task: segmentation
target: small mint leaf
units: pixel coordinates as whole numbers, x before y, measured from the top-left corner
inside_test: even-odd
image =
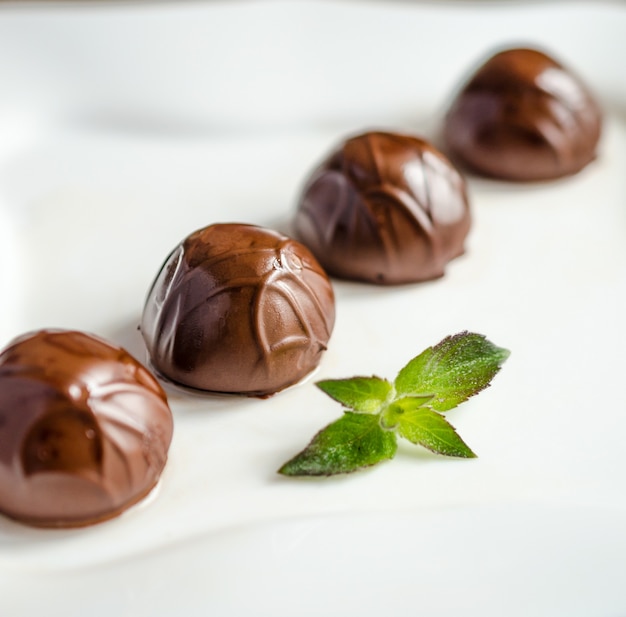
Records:
[[[509,355],[510,351],[496,346],[480,334],[463,332],[447,337],[438,344],[427,349],[408,363],[399,373],[394,383],[397,392],[399,396],[432,394],[433,398],[429,405],[433,410],[443,412],[453,408],[487,387]]]
[[[415,444],[421,445],[435,453],[453,457],[472,458],[476,456],[460,437],[454,428],[442,415],[425,407],[416,407],[411,399],[402,399],[392,404],[396,411],[397,429],[400,435]]]
[[[321,381],[316,383],[318,387],[332,398],[353,411],[364,413],[376,413],[386,401],[392,389],[392,385],[386,380],[374,376],[370,377],[358,377],[347,379]]]
[[[378,415],[369,415],[347,412],[343,416],[320,431],[306,448],[286,463],[279,469],[279,473],[290,476],[326,476],[352,472],[394,457],[397,447],[395,433],[381,428]]]

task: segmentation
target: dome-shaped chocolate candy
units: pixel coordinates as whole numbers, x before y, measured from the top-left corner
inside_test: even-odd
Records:
[[[369,132],[348,139],[326,158],[307,181],[295,216],[294,227],[296,236],[309,247],[329,273],[338,277],[382,284],[396,284],[422,281],[443,276],[447,262],[464,252],[464,242],[470,226],[470,216],[464,179],[445,157],[429,143],[416,137],[386,132]]]
[[[496,54],[479,69],[457,95],[445,119],[445,138],[452,158],[477,173],[491,177],[515,181],[547,180],[573,174],[579,171],[595,158],[601,130],[601,114],[597,104],[583,83],[569,71],[544,53],[531,49],[510,49]]]
[[[328,277],[308,249],[298,242],[274,231],[244,224],[216,224],[192,233],[169,256],[152,286],[144,308],[141,329],[154,367],[165,377],[176,383],[201,390],[262,396],[271,394],[297,382],[317,366],[331,334],[335,316],[334,294]]]
[[[86,525],[113,517],[144,497],[155,485],[165,464],[172,435],[172,418],[164,392],[154,377],[125,351],[91,335],[73,331],[48,330],[22,336],[11,343],[0,355],[0,512],[28,524],[51,527],[69,527]]]

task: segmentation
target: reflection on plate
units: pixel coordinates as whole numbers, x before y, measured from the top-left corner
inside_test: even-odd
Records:
[[[442,106],[471,64],[501,42],[523,40],[543,45],[577,69],[598,94],[608,113],[599,159],[577,176],[552,183],[520,186],[469,178],[475,218],[465,255],[451,263],[444,279],[419,285],[385,289],[337,282],[338,324],[321,367],[303,383],[267,400],[195,395],[169,388],[176,426],[170,459],[157,492],[146,502],[107,524],[71,531],[39,531],[0,519],[0,613],[18,617],[45,610],[47,615],[171,615],[175,609],[187,615],[355,615],[422,611],[429,615],[614,615],[626,613],[626,596],[620,587],[626,552],[623,438],[626,422],[619,396],[626,342],[622,307],[626,294],[626,95],[620,60],[626,56],[626,12],[621,6],[598,3],[518,6],[392,3],[258,2],[22,7],[7,3],[0,7],[0,128],[1,343],[26,330],[42,327],[79,328],[112,339],[143,359],[144,349],[136,328],[147,288],[168,252],[190,231],[216,221],[241,221],[287,229],[300,185],[311,167],[346,133],[377,125],[435,135]],[[447,416],[479,456],[477,460],[450,460],[402,447],[393,462],[350,477],[301,481],[279,477],[275,471],[339,410],[311,385],[312,379],[363,374],[392,375],[420,350],[463,328],[481,332],[513,353],[491,388]]]

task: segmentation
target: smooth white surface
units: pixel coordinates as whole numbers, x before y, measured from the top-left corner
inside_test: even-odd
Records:
[[[73,532],[33,530],[0,518],[0,613],[20,617],[43,611],[48,615],[326,615],[423,614],[434,615],[618,615],[626,613],[626,592],[620,584],[626,571],[625,416],[621,394],[626,336],[623,320],[626,291],[626,94],[621,67],[626,54],[626,10],[597,3],[497,8],[375,3],[257,2],[115,7],[0,7],[0,281],[0,346],[21,332],[40,327],[68,327],[96,332],[145,357],[136,326],[149,284],[169,250],[193,229],[218,221],[237,220],[286,229],[303,179],[319,158],[348,132],[380,125],[434,136],[445,102],[471,66],[495,45],[522,39],[546,46],[586,77],[608,111],[599,159],[577,177],[539,185],[517,186],[470,178],[474,220],[466,255],[451,264],[444,279],[421,285],[386,289],[337,282],[338,320],[330,347],[318,371],[308,381],[267,400],[194,396],[170,390],[176,426],[169,462],[156,494],[115,521]],[[274,471],[341,410],[311,385],[314,378],[374,373],[389,377],[421,349],[462,328],[481,332],[513,353],[492,387],[447,416],[480,458],[450,461],[403,445],[394,461],[351,477],[299,481],[279,477]]]
[[[452,617],[459,614],[551,617],[555,615],[621,615],[623,611],[623,568],[607,569],[607,563],[620,564],[626,549],[622,511],[588,508],[570,509],[526,504],[465,509],[461,518],[455,508],[411,514],[358,513],[344,516],[321,516],[242,527],[143,553],[127,561],[115,561],[99,567],[62,570],[52,574],[33,572],[27,581],[38,596],[9,594],[6,614],[32,614],[45,607],[45,615],[63,617],[68,601],[93,615],[131,615],[135,617],[184,614],[193,617],[208,615],[256,615],[267,617],[363,615],[367,617],[421,613],[436,617]],[[3,583],[23,587],[24,578],[8,574]]]

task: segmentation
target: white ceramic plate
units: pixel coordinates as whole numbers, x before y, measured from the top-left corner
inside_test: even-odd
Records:
[[[517,186],[470,178],[474,223],[465,256],[451,263],[443,280],[391,289],[337,282],[338,319],[331,346],[315,376],[268,400],[194,396],[170,390],[176,428],[169,463],[154,496],[110,523],[73,531],[40,531],[0,519],[0,614],[5,615],[216,615],[458,615],[625,615],[626,510],[623,401],[626,277],[626,87],[622,67],[626,52],[626,10],[618,4],[574,3],[516,5],[452,3],[183,2],[112,5],[0,5],[0,344],[25,331],[43,327],[77,328],[103,335],[145,358],[136,328],[147,289],[167,253],[188,233],[211,222],[238,220],[286,229],[303,179],[319,158],[347,133],[375,126],[434,134],[448,98],[470,68],[494,46],[522,42],[544,46],[577,70],[597,93],[607,112],[599,159],[576,177],[539,185]],[[341,410],[311,385],[314,378],[374,373],[390,377],[420,350],[463,328],[481,332],[513,353],[491,388],[447,416],[480,458],[448,461],[405,446],[391,462],[351,477],[300,481],[279,477],[275,470]]]

